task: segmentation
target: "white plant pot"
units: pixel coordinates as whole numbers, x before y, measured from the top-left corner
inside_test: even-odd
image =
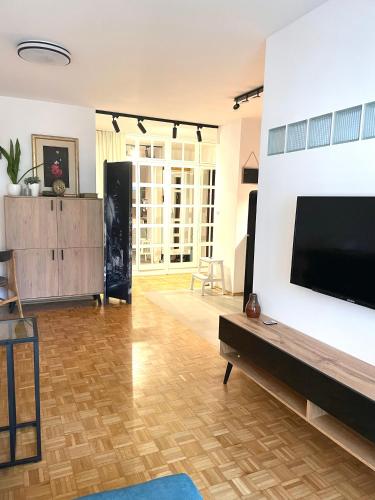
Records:
[[[19,196],[21,192],[21,185],[19,184],[14,184],[10,183],[9,185],[8,183],[8,194],[11,196]]]
[[[40,196],[39,195],[39,187],[40,187],[39,183],[33,183],[35,184],[30,184],[31,195],[34,197]]]

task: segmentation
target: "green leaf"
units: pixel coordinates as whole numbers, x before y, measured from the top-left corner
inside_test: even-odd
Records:
[[[31,171],[37,171],[38,168],[44,165],[44,163],[42,163],[34,167],[32,167],[25,172],[24,173],[18,180],[18,183],[20,183],[20,182],[26,175],[28,173]]]
[[[10,142],[10,148],[8,152],[0,146],[0,150],[2,154],[3,154],[7,161],[7,172],[10,179],[12,183],[16,184],[19,170],[21,150],[18,138],[14,146],[12,139]]]
[[[20,160],[21,152],[19,141],[18,138],[16,142],[15,153],[15,159],[17,164],[19,165]]]
[[[4,148],[0,146],[0,151],[3,156],[4,156],[7,161],[8,163],[10,159],[9,153],[4,149]]]
[[[19,141],[17,138],[15,150],[15,156],[14,165],[15,175],[17,179],[19,172],[20,161],[21,151]]]

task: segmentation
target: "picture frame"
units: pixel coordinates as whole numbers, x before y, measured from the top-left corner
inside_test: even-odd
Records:
[[[44,164],[35,170],[35,174],[41,179],[41,191],[53,193],[52,184],[55,180],[60,179],[64,181],[66,188],[64,196],[70,196],[74,197],[79,196],[79,142],[78,138],[32,134],[32,163],[34,168],[41,164]]]

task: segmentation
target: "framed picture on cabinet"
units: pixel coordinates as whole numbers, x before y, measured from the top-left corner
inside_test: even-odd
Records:
[[[32,147],[33,167],[40,165],[36,170],[35,175],[39,176],[41,183],[41,187],[44,192],[53,192],[53,185],[55,181],[62,181],[65,185],[65,196],[79,196],[79,142],[77,138],[40,135],[32,134]]]

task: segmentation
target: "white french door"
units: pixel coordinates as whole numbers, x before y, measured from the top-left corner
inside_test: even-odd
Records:
[[[200,165],[199,160],[200,149],[197,144],[149,139],[147,141],[142,139],[127,140],[126,151],[133,163],[133,184],[132,207],[133,233],[133,270],[140,273],[146,271],[158,271],[166,273],[179,269],[197,267],[199,256],[212,256],[214,194],[215,169],[213,164]],[[211,148],[216,148],[216,145],[209,144]],[[138,155],[133,153],[139,151]]]

